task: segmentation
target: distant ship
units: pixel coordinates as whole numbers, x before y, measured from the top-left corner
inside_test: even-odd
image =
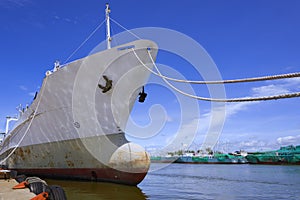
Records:
[[[195,155],[192,153],[185,153],[182,155],[177,155],[157,156],[151,156],[151,162],[156,163],[179,163],[200,164],[244,164],[248,163],[247,159],[242,155],[237,155],[222,153],[215,153],[212,155]]]
[[[217,154],[217,153],[213,155],[199,156],[185,155],[178,157],[178,159],[174,162],[177,163],[182,163],[199,164],[232,164],[245,163],[243,162],[239,162],[239,159],[236,157],[232,155],[226,154]]]
[[[151,163],[171,163],[175,162],[178,158],[180,156],[172,156],[169,155],[165,156],[152,156],[150,157],[151,161]]]
[[[252,164],[291,164],[300,165],[300,145],[296,146],[290,145],[289,146],[281,147],[279,150],[262,152],[248,153],[247,157],[246,157],[249,163]]]
[[[6,133],[0,145],[0,164],[6,165],[10,169],[22,174],[44,177],[71,179],[78,179],[115,182],[123,184],[136,185],[142,181],[149,170],[150,158],[144,148],[127,140],[123,131],[134,103],[139,95],[143,102],[145,95],[142,85],[146,84],[150,75],[149,71],[142,66],[141,61],[152,69],[153,65],[150,55],[155,61],[158,47],[154,42],[147,40],[138,40],[112,48],[111,43],[109,19],[110,10],[108,3],[105,10],[107,29],[107,50],[90,55],[62,66],[56,63],[53,70],[47,72],[39,92],[35,97],[31,105],[23,109],[12,130]]]

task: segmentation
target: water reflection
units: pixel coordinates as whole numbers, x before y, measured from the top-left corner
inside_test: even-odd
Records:
[[[46,180],[49,185],[58,185],[63,187],[67,194],[68,200],[96,200],[94,199],[107,200],[143,200],[147,199],[154,200],[169,200],[180,199],[184,200],[197,199],[223,200],[232,199],[236,200],[261,199],[275,199],[288,200],[295,199],[299,200],[300,188],[300,166],[280,166],[258,165],[223,165],[201,164],[197,165],[193,164],[172,164],[165,167],[158,163],[152,165],[152,169],[141,183],[137,187],[120,185],[108,183],[53,180]],[[155,168],[160,169],[155,172]]]
[[[65,191],[68,199],[77,200],[81,199],[90,200],[96,200],[94,199],[101,200],[110,200],[108,199],[114,200],[118,199],[127,200],[133,200],[131,199],[140,200],[144,200],[149,198],[142,192],[140,188],[136,187],[110,183],[94,182],[71,181],[65,180],[51,180],[49,179],[45,181],[50,185],[58,185],[62,187]]]

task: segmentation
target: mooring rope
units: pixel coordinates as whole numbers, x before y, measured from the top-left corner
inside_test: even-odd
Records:
[[[161,78],[169,80],[176,82],[186,83],[195,84],[223,84],[232,83],[251,82],[259,81],[274,80],[280,79],[293,78],[300,77],[300,72],[291,73],[275,75],[266,76],[250,78],[237,79],[231,80],[225,80],[207,81],[200,81],[188,80],[178,79],[166,76],[156,72],[152,70],[152,69],[145,65],[142,65],[145,67],[153,74],[160,77]],[[148,51],[148,53],[151,58],[152,61],[153,59],[150,54]],[[155,66],[155,61],[154,64]]]
[[[236,79],[226,80],[205,81],[201,81],[187,80],[178,79],[162,75],[157,73],[151,69],[149,67],[145,66],[150,72],[162,78],[166,78],[165,79],[177,82],[189,83],[194,84],[223,84],[232,83],[251,82],[260,81],[273,80],[280,79],[291,78],[300,77],[300,72],[291,73],[275,75],[264,76],[251,78]],[[142,39],[140,37],[122,25],[112,18],[110,18],[113,22],[123,29],[131,34],[138,39]]]
[[[31,126],[34,119],[37,114],[38,109],[43,96],[43,95],[46,85],[48,77],[47,75],[45,78],[45,80],[43,86],[40,93],[40,98],[37,104],[35,111],[34,111],[30,122],[29,123],[29,124],[24,134],[21,139],[20,139],[18,143],[8,155],[4,159],[0,161],[0,163],[4,163],[15,151],[20,145],[23,140],[27,134]],[[3,143],[5,141],[4,139]]]
[[[178,79],[170,77],[157,73],[151,69],[149,67],[145,66],[152,74],[156,74],[155,75],[160,77],[171,81],[184,83],[197,84],[223,84],[232,83],[251,82],[259,81],[274,80],[280,79],[293,78],[300,77],[300,72],[283,74],[266,76],[250,78],[237,79],[231,80],[225,80],[207,81],[200,81],[188,80]]]
[[[186,93],[178,88],[171,84],[168,80],[173,79],[171,78],[167,79],[167,77],[162,75],[154,61],[149,50],[148,49],[148,54],[151,60],[151,61],[157,72],[158,73],[155,72],[142,62],[142,61],[138,56],[133,48],[131,49],[138,60],[142,65],[143,66],[152,73],[162,78],[166,84],[170,86],[171,88],[180,93],[183,95],[196,99],[205,101],[220,102],[241,102],[258,101],[275,100],[279,99],[288,98],[300,97],[300,92],[284,94],[270,96],[256,97],[232,98],[228,99],[209,98],[193,95]],[[273,76],[267,76],[270,77],[266,80],[273,80],[269,78],[271,77],[275,77],[274,79],[284,78],[282,77],[285,76],[288,78],[295,77],[293,74],[298,74],[299,73],[294,73],[292,74],[279,75]],[[249,78],[254,81],[254,79],[261,79],[262,81],[262,77],[257,77],[259,78]],[[247,80],[245,79],[238,79],[239,82],[246,82],[244,81],[239,81],[242,80]],[[181,82],[185,81],[186,80],[182,80]],[[191,82],[187,82],[185,83],[189,83]]]

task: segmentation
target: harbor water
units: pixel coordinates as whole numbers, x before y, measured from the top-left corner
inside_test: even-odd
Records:
[[[262,165],[251,165],[245,164],[241,165],[203,164],[173,164],[167,165],[155,163],[151,165],[151,170],[142,182],[136,187],[108,183],[54,180],[47,180],[48,184],[62,186],[66,192],[68,199],[77,200],[81,199],[90,200],[109,200],[107,199],[137,200],[148,199],[152,200],[173,199],[184,199],[188,200],[192,199],[203,200],[268,200],[273,199],[300,200],[300,166]]]

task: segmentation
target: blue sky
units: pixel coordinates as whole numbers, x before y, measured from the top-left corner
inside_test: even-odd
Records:
[[[184,1],[168,0],[162,1],[156,0],[148,1],[133,0],[129,1],[110,1],[112,12],[110,16],[128,29],[144,27],[160,27],[172,29],[188,35],[202,45],[214,61],[223,79],[230,79],[250,77],[296,72],[300,72],[300,28],[299,24],[300,16],[300,4],[297,0],[279,1],[269,0],[261,1],[257,0],[241,1],[237,0],[219,1],[190,0]],[[4,132],[6,115],[14,116],[17,112],[15,108],[20,104],[30,103],[36,90],[38,90],[46,71],[53,68],[53,64],[56,59],[65,61],[70,55],[103,20],[106,1],[96,0],[53,1],[47,0],[0,0],[0,54],[1,64],[0,83],[1,87],[0,110],[0,130]],[[277,148],[281,145],[294,144],[300,144],[300,98],[264,102],[227,104],[227,115],[218,146],[219,149],[229,151],[241,149],[251,150],[270,149]],[[129,138],[143,145],[148,149],[164,147],[176,131],[180,120],[178,105],[174,99],[174,94],[165,88],[149,84],[146,88],[149,94],[145,104],[137,104],[134,109],[132,115],[133,120],[142,125],[149,123],[148,110],[154,105],[159,104],[163,106],[166,112],[167,119],[166,126],[156,136],[145,139]],[[300,91],[300,79],[295,79],[233,85],[226,85],[226,97],[238,97],[276,94]],[[182,73],[187,79],[198,79],[185,61],[174,58],[167,53],[159,52],[156,62],[170,66]],[[200,115],[200,125],[193,143],[190,148],[197,148],[201,143],[209,122],[210,114],[210,103],[199,101]],[[106,38],[103,26],[96,33],[70,60],[74,60],[85,56],[100,42]],[[194,87],[198,95],[208,96],[207,89]],[[112,33],[115,34],[123,30],[112,22]]]

